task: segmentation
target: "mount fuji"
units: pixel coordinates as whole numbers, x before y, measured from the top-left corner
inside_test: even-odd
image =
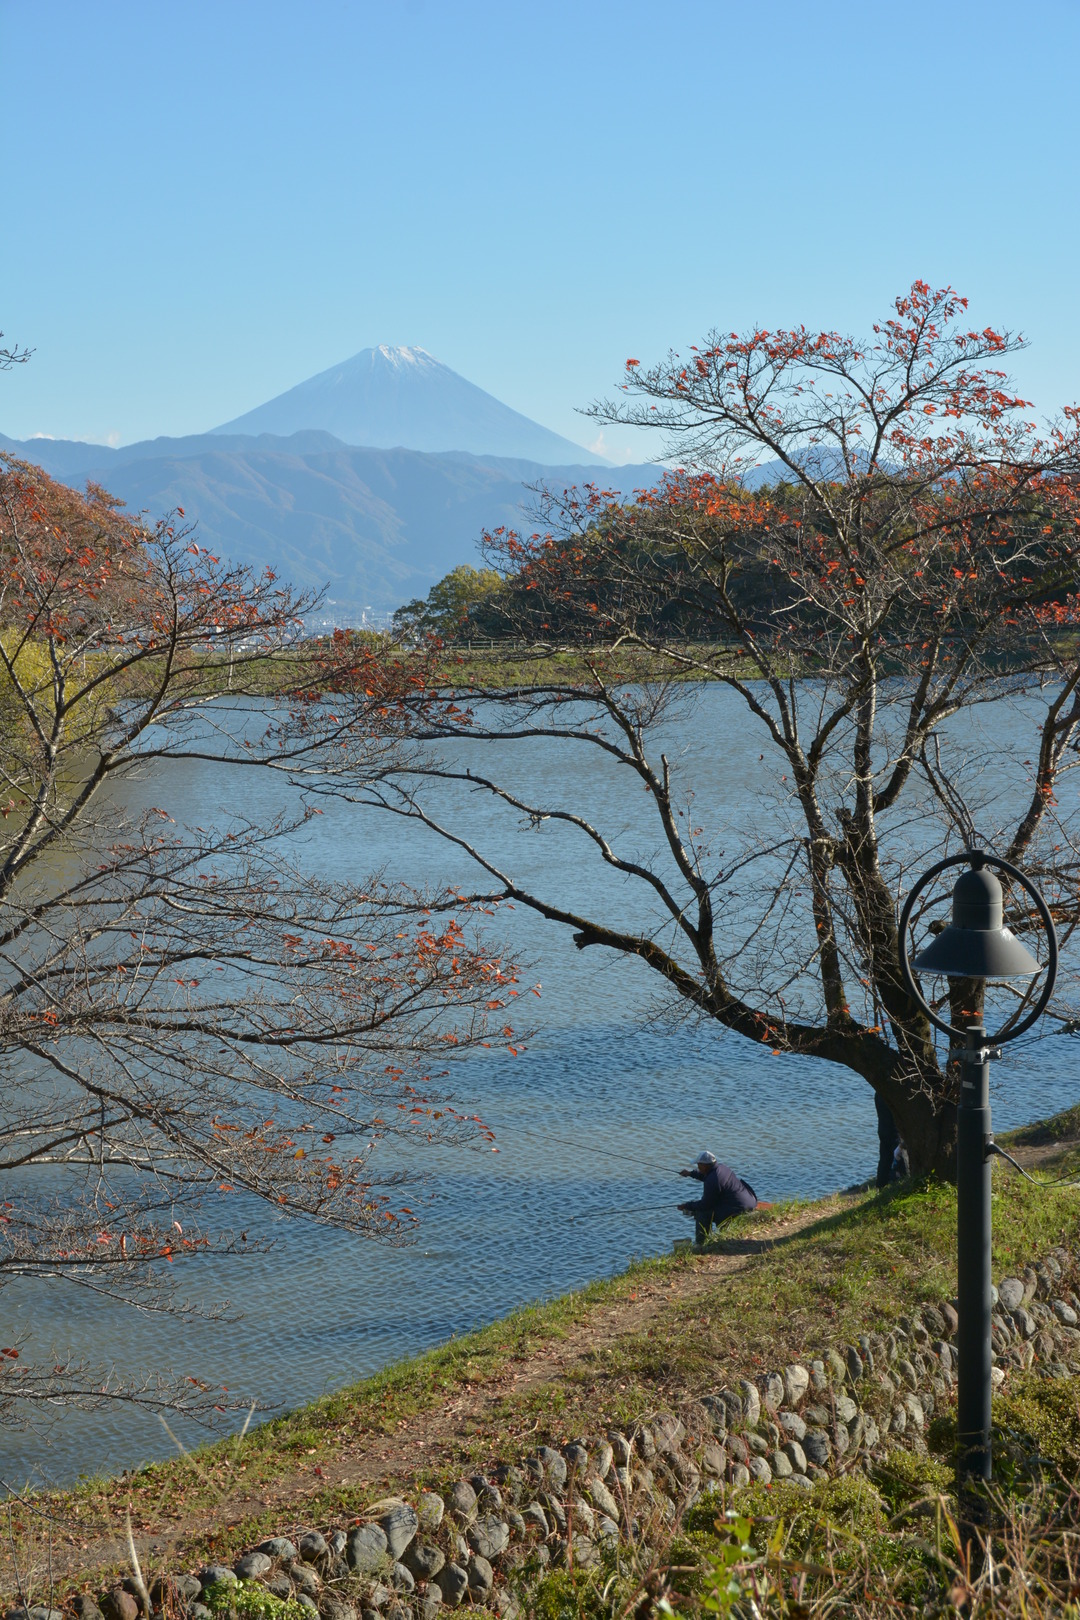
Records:
[[[288,436],[310,430],[326,431],[345,444],[375,448],[402,448],[426,452],[457,452],[522,459],[547,465],[602,464],[604,459],[520,414],[434,358],[423,348],[383,345],[365,350],[211,431],[218,434]]]

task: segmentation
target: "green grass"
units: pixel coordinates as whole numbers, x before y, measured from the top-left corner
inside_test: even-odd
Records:
[[[613,1279],[513,1314],[250,1431],[124,1478],[41,1497],[39,1507],[88,1536],[129,1507],[135,1524],[165,1532],[183,1526],[173,1555],[183,1566],[240,1549],[298,1516],[308,1523],[343,1523],[385,1488],[320,1486],[313,1471],[347,1449],[372,1449],[422,1412],[436,1410],[461,1391],[480,1385],[495,1396],[466,1434],[447,1437],[456,1452],[450,1478],[468,1466],[609,1427],[654,1408],[852,1340],[870,1329],[887,1327],[916,1303],[954,1296],[955,1196],[952,1187],[928,1184],[820,1201],[803,1231],[784,1232],[785,1211],[758,1212],[726,1227],[713,1248],[749,1257],[743,1269],[708,1280],[696,1257],[679,1255],[642,1262]],[[1080,1231],[1080,1193],[1069,1189],[1037,1189],[998,1164],[994,1182],[994,1275],[1000,1276],[1059,1243],[1075,1245]],[[593,1319],[609,1327],[553,1381],[522,1393],[490,1388],[518,1359],[559,1344]],[[696,1273],[701,1287],[663,1303],[647,1328],[610,1331],[611,1310],[630,1303],[640,1285],[686,1284]],[[290,1481],[290,1506],[230,1515],[229,1501],[279,1495]],[[409,1485],[447,1483],[446,1473],[417,1454]],[[1078,1164],[1071,1147],[1045,1168],[1058,1175]],[[1057,1141],[1070,1114],[1046,1124]]]

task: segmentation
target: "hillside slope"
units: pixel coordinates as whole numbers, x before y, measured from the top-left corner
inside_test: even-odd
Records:
[[[655,481],[656,467],[546,466],[534,460],[351,447],[324,432],[306,431],[287,438],[220,434],[147,441],[120,449],[45,439],[18,442],[0,436],[0,449],[38,464],[60,479],[79,486],[89,477],[153,517],[180,505],[199,525],[201,542],[228,558],[260,568],[267,566],[297,586],[329,590],[329,617],[355,619],[365,610],[382,615],[428,588],[456,564],[477,560],[477,541],[483,528],[523,523],[530,485],[542,479],[558,487],[592,480],[627,492]]]

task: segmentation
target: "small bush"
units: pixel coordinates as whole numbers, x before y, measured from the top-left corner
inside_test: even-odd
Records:
[[[953,1488],[953,1469],[935,1456],[897,1449],[890,1452],[884,1461],[873,1468],[870,1477],[893,1512],[921,1498],[947,1494]]]
[[[235,1585],[223,1581],[206,1588],[202,1600],[216,1620],[267,1620],[308,1620],[308,1611],[295,1598],[279,1599],[255,1581],[241,1581]]]

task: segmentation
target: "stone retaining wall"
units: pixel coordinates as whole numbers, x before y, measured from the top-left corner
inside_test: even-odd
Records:
[[[74,1603],[81,1620],[138,1620],[148,1607],[168,1620],[210,1620],[207,1595],[234,1597],[233,1610],[252,1612],[249,1586],[290,1603],[289,1620],[408,1620],[432,1620],[444,1606],[481,1605],[510,1620],[520,1611],[510,1588],[522,1564],[593,1566],[618,1545],[642,1546],[672,1530],[705,1489],[725,1484],[729,1495],[753,1483],[784,1481],[809,1492],[815,1480],[864,1469],[898,1445],[925,1451],[924,1430],[934,1414],[949,1406],[954,1383],[955,1307],[940,1302],[898,1319],[891,1333],[863,1335],[855,1344],[831,1346],[814,1358],[741,1380],[672,1411],[649,1413],[628,1431],[537,1450],[515,1465],[503,1463],[437,1492],[373,1503],[350,1527],[270,1538],[227,1567],[218,1565],[157,1580],[147,1595],[130,1579],[95,1599],[84,1595]],[[1057,1247],[1038,1264],[1000,1282],[994,1293],[992,1379],[999,1386],[1011,1369],[1037,1367],[1050,1377],[1080,1376],[1080,1299],[1072,1290],[1074,1265],[1068,1251]],[[54,1610],[13,1610],[6,1620],[65,1620]]]

